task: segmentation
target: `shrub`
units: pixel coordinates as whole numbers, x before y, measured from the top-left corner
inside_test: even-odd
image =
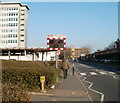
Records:
[[[54,68],[50,66],[49,65],[49,64],[45,62],[46,63],[40,62],[29,62],[17,61],[19,62],[15,61],[4,61],[3,63],[2,78],[2,82],[5,83],[20,84],[24,84],[20,87],[24,90],[27,90],[32,91],[36,89],[40,89],[40,76],[45,76],[45,88],[47,89],[52,86],[50,85],[56,84],[56,79],[59,78],[60,74],[60,73],[59,69]],[[9,66],[6,66],[7,65]]]
[[[55,66],[56,61],[48,61],[49,65],[51,66]]]
[[[17,103],[20,103],[22,101],[26,101],[24,102],[30,103],[31,99],[29,94],[25,91],[19,89],[18,85],[6,84],[4,84],[3,86],[3,90],[2,88],[3,94],[2,99],[3,103],[6,102],[10,101],[9,102],[15,101],[13,102]]]

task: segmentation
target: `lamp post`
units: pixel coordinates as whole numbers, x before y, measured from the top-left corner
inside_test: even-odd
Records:
[[[75,49],[73,47],[72,50],[72,58],[73,62],[72,73],[74,76],[74,68],[75,70],[74,63],[74,56],[75,52],[74,54]]]

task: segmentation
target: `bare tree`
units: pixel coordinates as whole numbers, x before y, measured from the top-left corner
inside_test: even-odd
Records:
[[[65,49],[67,50],[62,50],[59,58],[61,59],[70,57],[71,56],[70,49],[70,48]]]

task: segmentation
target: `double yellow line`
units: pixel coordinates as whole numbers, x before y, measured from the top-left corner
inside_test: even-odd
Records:
[[[76,95],[76,92],[74,91],[73,90],[72,95]]]

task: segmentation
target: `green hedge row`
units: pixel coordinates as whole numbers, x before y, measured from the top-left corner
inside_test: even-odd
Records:
[[[40,86],[40,76],[45,76],[45,84],[46,88],[48,88],[52,85],[56,83],[56,80],[59,75],[59,72],[57,68],[55,71],[55,69],[51,67],[52,68],[48,67],[50,68],[47,68],[43,70],[40,69],[36,70],[20,69],[9,69],[11,70],[7,69],[2,71],[2,79],[3,83],[4,83],[8,82],[6,83],[19,84],[26,84],[24,85],[26,86],[22,87],[30,90],[32,89],[32,90],[36,88],[39,88]]]
[[[4,61],[3,64],[2,76],[2,80],[3,84],[6,83],[18,84],[22,85],[21,88],[27,90],[31,91],[32,90],[36,90],[34,89],[40,88],[40,76],[45,76],[45,87],[46,89],[50,88],[53,84],[56,84],[57,77],[58,79],[60,75],[60,70],[52,67],[47,63],[45,62],[46,63],[36,62],[31,62],[15,61]],[[32,67],[29,66],[32,65]],[[5,65],[6,63],[7,65]],[[8,67],[6,66],[8,65]]]

